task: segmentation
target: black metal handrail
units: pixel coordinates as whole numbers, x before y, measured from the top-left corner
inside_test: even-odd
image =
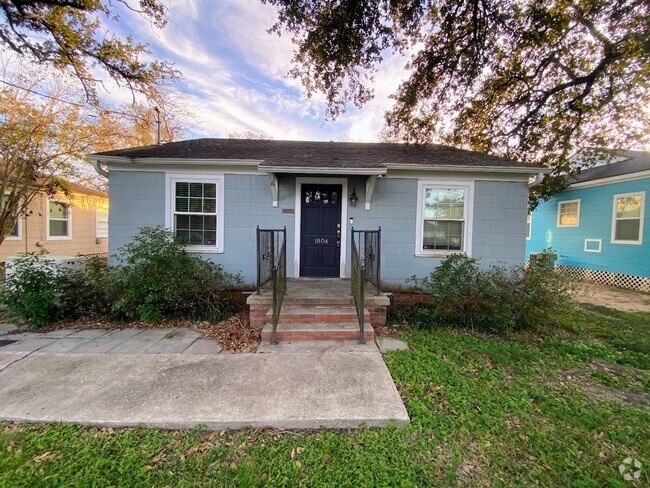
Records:
[[[281,236],[283,241],[286,239],[286,227],[283,229],[260,229],[258,225],[256,230],[257,250],[257,271],[256,286],[257,294],[261,294],[261,288],[272,279],[272,270],[276,265],[279,255]]]
[[[376,230],[357,230],[358,236],[359,249],[363,249],[363,267],[365,270],[365,276],[367,280],[375,286],[375,294],[381,295],[381,291],[380,287],[381,283],[381,227]]]
[[[364,344],[364,331],[365,325],[364,320],[365,298],[365,282],[369,281],[375,288],[377,296],[381,294],[380,286],[381,280],[381,226],[376,230],[366,230],[356,231],[352,228],[351,262],[352,292],[354,299],[360,330],[360,337],[359,342]]]
[[[286,274],[286,226],[282,229],[260,229],[258,225],[257,230],[257,277],[256,282],[257,294],[260,294],[263,286],[270,282],[272,287],[272,295],[273,299],[272,310],[272,333],[271,344],[277,344],[276,332],[283,300],[286,290],[287,285]]]
[[[271,339],[271,344],[278,344],[277,337],[277,327],[284,297],[286,293],[286,226],[284,229],[282,242],[276,265],[272,268],[273,298],[272,336]]]
[[[361,265],[364,270],[364,278],[374,286],[376,295],[381,295],[381,226],[377,230],[367,230],[353,231],[353,241],[357,243],[357,251],[361,260]]]
[[[352,293],[354,300],[360,330],[359,343],[365,343],[364,330],[364,310],[365,306],[364,302],[365,294],[365,272],[355,239],[355,232],[353,227],[352,230],[351,253],[351,281]]]

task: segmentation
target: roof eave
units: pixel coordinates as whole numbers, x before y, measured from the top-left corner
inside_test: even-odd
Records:
[[[620,175],[597,178],[589,180],[571,183],[568,187],[577,189],[582,188],[596,186],[600,186],[614,183],[618,183],[633,180],[646,178],[650,178],[650,170],[643,170],[641,171],[637,171]]]
[[[495,172],[506,173],[537,174],[547,174],[551,172],[551,168],[533,166],[525,167],[519,166],[515,167],[503,166],[466,165],[437,165],[433,166],[413,164],[388,163],[386,168],[390,169],[428,171],[443,171],[447,172],[451,171],[466,172]]]
[[[131,164],[164,164],[168,165],[185,164],[200,165],[243,166],[257,166],[264,162],[262,160],[240,159],[211,159],[177,158],[156,158],[150,157],[144,158],[121,156],[112,156],[97,154],[91,154],[86,157],[93,162],[97,161],[102,163]]]
[[[260,164],[259,170],[271,173],[296,173],[311,174],[313,173],[320,174],[324,173],[342,175],[381,175],[386,174],[387,170],[385,167],[365,168],[343,167],[335,167],[313,166],[309,167],[303,166],[282,166],[266,165]]]

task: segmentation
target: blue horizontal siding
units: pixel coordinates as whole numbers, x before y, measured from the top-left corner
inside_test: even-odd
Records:
[[[533,213],[531,238],[527,244],[527,255],[551,246],[558,255],[557,264],[645,277],[650,276],[650,263],[649,218],[646,201],[645,206],[642,245],[611,243],[614,195],[646,191],[646,199],[650,196],[650,177],[636,180],[585,188],[568,189],[557,194],[546,202],[541,203]],[[581,199],[579,227],[557,227],[557,218],[558,206],[561,201]],[[584,239],[602,239],[601,253],[588,252],[584,251]]]
[[[255,226],[270,228],[287,227],[287,259],[288,275],[293,275],[294,253],[294,214],[283,213],[281,209],[295,209],[295,177],[281,174],[278,207],[272,207],[268,177],[264,175],[225,175],[224,241],[224,253],[202,255],[222,265],[232,273],[240,272],[248,284],[254,283],[256,271]],[[365,210],[365,179],[352,176],[349,180],[349,191],[356,189],[360,205],[348,208],[348,217],[354,218],[354,227],[358,229],[375,229],[382,226],[382,278],[388,283],[399,285],[412,275],[425,276],[438,266],[443,259],[415,256],[416,211],[418,180],[403,178],[382,178],[377,180],[370,210]],[[524,182],[475,181],[472,255],[481,258],[481,266],[485,267],[495,264],[513,265],[522,263],[525,255],[525,230],[527,186]],[[165,225],[165,174],[161,172],[138,172],[113,170],[110,174],[109,194],[111,198],[109,252],[114,253],[133,238],[142,226]]]
[[[430,273],[442,262],[442,258],[415,256],[415,245],[417,197],[418,180],[402,178],[383,178],[377,180],[369,212],[365,208],[365,180],[350,178],[349,189],[356,189],[360,205],[348,208],[349,216],[354,218],[354,227],[358,229],[371,229],[382,228],[382,279],[391,284],[402,284],[411,276],[423,277]],[[516,265],[523,263],[525,252],[525,234],[527,206],[527,184],[519,182],[475,181],[472,256],[481,258],[480,265],[486,267],[493,265]]]

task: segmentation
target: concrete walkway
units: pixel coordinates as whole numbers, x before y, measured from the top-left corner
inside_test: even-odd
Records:
[[[377,347],[373,344],[332,343],[315,346],[285,344],[278,348],[261,347],[259,354],[219,354],[220,346],[204,353],[196,350],[205,346],[191,329],[151,330],[126,329],[122,331],[59,331],[38,336],[9,334],[0,338],[18,341],[0,348],[0,419],[32,422],[70,422],[106,426],[144,426],[176,429],[200,426],[210,429],[226,429],[247,427],[308,428],[352,428],[360,425],[385,426],[392,420],[399,424],[408,422],[408,415]]]
[[[31,332],[16,334],[11,333],[0,336],[2,340],[17,341],[13,343],[0,348],[0,352],[32,352],[36,351],[54,353],[105,353],[140,354],[219,354],[223,349],[216,341],[201,339],[201,333],[196,330],[184,328],[160,328],[158,329],[120,329],[111,331],[100,329],[64,329],[43,333],[35,333]]]

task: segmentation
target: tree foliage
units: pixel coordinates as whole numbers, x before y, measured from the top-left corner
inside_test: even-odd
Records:
[[[419,0],[261,0],[277,7],[279,19],[272,32],[288,31],[297,43],[291,75],[301,80],[309,93],[324,92],[329,104],[329,116],[337,117],[349,102],[360,107],[372,97],[373,75],[389,53],[399,53],[411,59],[406,65],[408,76],[394,95],[395,104],[386,115],[386,137],[411,142],[440,141],[529,162],[538,162],[553,168],[555,177],[538,187],[536,197],[545,197],[567,183],[560,175],[569,170],[568,157],[580,147],[594,146],[638,148],[650,144],[650,3],[646,0]]]
[[[22,72],[4,73],[3,78],[11,84],[0,85],[0,195],[4,195],[0,202],[0,244],[13,228],[17,219],[29,212],[29,206],[36,195],[44,192],[50,194],[67,191],[66,179],[97,184],[94,171],[89,176],[84,158],[90,152],[156,143],[156,129],[152,116],[152,108],[144,103],[99,110],[82,102],[84,97],[65,76],[54,77],[37,70],[26,70]],[[179,119],[168,114],[163,121],[162,134],[167,141],[182,136],[183,127]]]
[[[0,194],[2,198],[0,208],[0,243],[11,230],[19,216],[27,212],[28,206],[37,194],[41,192],[54,193],[58,190],[65,189],[64,183],[58,176],[64,176],[68,173],[74,157],[80,157],[89,146],[89,139],[82,129],[83,125],[78,106],[60,104],[57,98],[64,89],[59,86],[50,91],[52,98],[40,99],[38,104],[31,103],[31,92],[5,86],[0,89]]]
[[[160,28],[165,26],[167,10],[161,0],[2,0],[0,6],[0,48],[19,57],[19,69],[5,68],[0,91],[0,244],[19,216],[25,213],[36,194],[66,189],[62,178],[89,179],[88,171],[81,162],[89,152],[156,143],[156,128],[153,122],[153,110],[160,110],[162,139],[173,140],[181,135],[182,127],[179,121],[187,114],[180,107],[173,83],[178,74],[168,62],[151,60],[149,49],[129,36],[121,37],[110,31],[109,24],[118,20],[118,7],[135,11]],[[97,92],[107,78],[122,88],[130,90],[134,103],[118,107],[106,107],[101,102]]]
[[[101,19],[118,20],[115,10],[115,4],[121,4],[126,8],[137,11],[155,25],[162,28],[166,25],[166,9],[160,0],[140,0],[134,8],[135,3],[126,0],[19,0],[3,0],[0,4],[0,44],[25,59],[73,73],[83,85],[88,101],[98,104],[97,88],[100,83],[94,68],[102,69],[118,86],[128,88],[134,95],[141,94],[151,100],[160,98],[160,86],[178,75],[168,62],[145,60],[150,53],[145,45],[135,41],[130,35],[123,39],[113,33],[105,31]]]

